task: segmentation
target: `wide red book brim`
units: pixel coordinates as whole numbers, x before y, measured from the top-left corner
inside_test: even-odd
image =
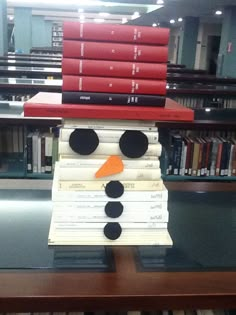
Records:
[[[82,104],[78,105],[74,104],[61,104],[61,93],[52,93],[40,92],[24,104],[24,117],[50,117],[73,118],[107,119],[149,120],[162,121],[194,121],[194,111],[185,107],[178,103],[168,98],[166,100],[166,105],[164,108],[156,107],[129,106],[107,105],[86,105]]]

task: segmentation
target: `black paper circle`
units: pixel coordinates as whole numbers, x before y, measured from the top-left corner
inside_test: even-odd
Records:
[[[122,232],[122,229],[119,223],[107,223],[104,228],[104,234],[107,238],[111,240],[115,240],[119,238]]]
[[[125,131],[122,135],[119,142],[120,149],[123,154],[127,157],[132,158],[138,158],[143,156],[146,152],[148,148],[148,139],[146,135],[140,131],[128,130],[130,131]]]
[[[123,212],[123,207],[122,203],[118,202],[108,202],[105,207],[105,212],[108,217],[112,218],[116,218],[120,217]]]
[[[106,186],[105,188],[105,192],[108,197],[113,198],[117,198],[123,195],[124,191],[124,187],[123,184],[118,181],[110,181]]]
[[[91,129],[80,129],[78,128],[73,131],[70,136],[69,140],[69,144],[72,150],[77,153],[81,155],[88,155],[94,152],[98,146],[99,144],[99,139],[95,131]]]

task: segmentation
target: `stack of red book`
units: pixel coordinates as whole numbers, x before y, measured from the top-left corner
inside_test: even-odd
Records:
[[[67,104],[121,105],[149,106],[164,107],[165,103],[168,50],[169,29],[127,25],[96,24],[73,22],[64,22],[63,56],[62,64],[63,84],[62,103]]]

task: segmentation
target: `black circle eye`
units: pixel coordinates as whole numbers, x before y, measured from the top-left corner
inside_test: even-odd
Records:
[[[130,131],[125,131],[122,135],[119,142],[120,149],[123,154],[127,157],[132,158],[138,158],[143,156],[146,152],[148,148],[148,139],[146,135],[140,131],[128,130]]]
[[[104,234],[107,238],[111,240],[115,240],[119,238],[122,232],[122,229],[119,223],[107,223],[104,228]]]
[[[124,191],[124,186],[118,181],[111,181],[106,185],[105,190],[105,192],[107,196],[113,198],[117,198],[123,195]]]
[[[99,144],[99,139],[95,131],[91,129],[75,129],[71,134],[69,140],[69,144],[72,150],[77,153],[81,155],[88,155],[94,152],[98,146]]]
[[[105,212],[108,217],[112,218],[116,218],[120,216],[123,212],[123,207],[122,203],[118,202],[108,202],[105,207]]]

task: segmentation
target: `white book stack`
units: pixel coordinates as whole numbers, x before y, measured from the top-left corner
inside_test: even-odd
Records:
[[[161,175],[159,158],[161,154],[161,146],[158,140],[158,132],[154,122],[146,121],[102,120],[66,119],[61,129],[59,141],[59,160],[56,164],[54,175],[52,193],[53,209],[48,241],[49,245],[160,245],[169,246],[173,244],[167,228],[169,215],[168,210],[168,192],[161,179]]]

